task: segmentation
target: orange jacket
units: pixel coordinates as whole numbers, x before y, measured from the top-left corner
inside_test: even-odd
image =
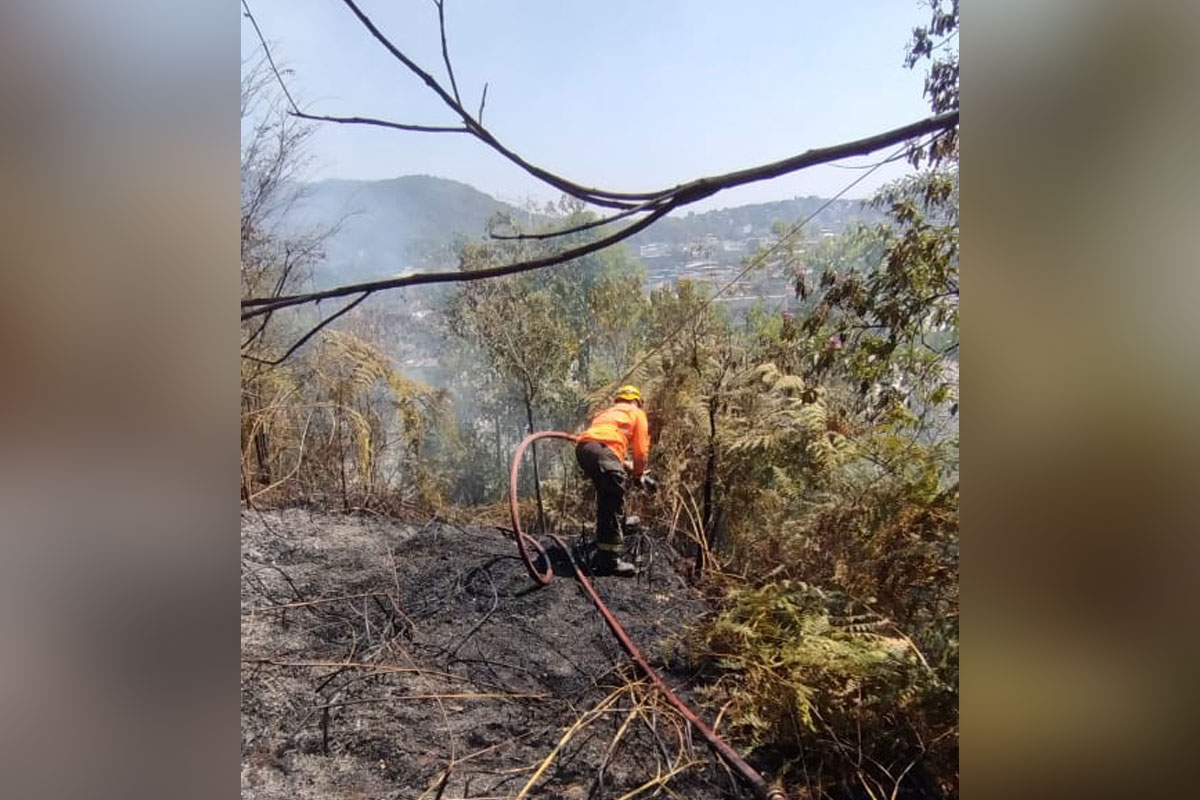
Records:
[[[632,449],[633,468],[632,473],[635,478],[641,476],[645,469],[648,457],[650,441],[646,413],[634,403],[620,402],[600,412],[594,417],[590,426],[577,437],[579,442],[594,441],[606,444],[624,463],[628,447]]]

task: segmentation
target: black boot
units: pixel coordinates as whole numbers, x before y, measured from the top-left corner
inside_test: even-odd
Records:
[[[637,571],[635,565],[621,559],[612,551],[598,550],[595,555],[592,562],[592,574],[598,576],[634,577]]]

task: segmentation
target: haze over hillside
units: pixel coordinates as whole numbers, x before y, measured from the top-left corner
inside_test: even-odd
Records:
[[[313,231],[338,226],[325,243],[326,258],[316,277],[318,285],[346,282],[454,261],[449,247],[457,236],[479,236],[485,229],[486,221],[497,212],[515,209],[461,182],[423,175],[410,175],[387,180],[371,181],[331,179],[305,185],[302,196],[283,223],[291,231]]]
[[[331,179],[304,185],[302,198],[290,209],[282,226],[292,233],[337,227],[324,246],[326,257],[313,279],[321,287],[413,270],[453,268],[457,263],[455,243],[463,237],[484,237],[488,218],[501,211],[529,218],[527,213],[461,182],[424,175],[411,175],[385,180],[371,181]],[[702,262],[723,273],[758,246],[773,240],[772,227],[779,220],[790,224],[816,211],[825,200],[809,197],[670,216],[627,240],[627,247],[646,264],[653,284],[672,277],[689,264]],[[859,200],[834,200],[805,227],[808,239],[839,231],[855,219],[871,222],[882,217]]]

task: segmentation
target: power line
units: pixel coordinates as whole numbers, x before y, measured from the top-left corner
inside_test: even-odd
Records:
[[[873,170],[887,163],[898,160],[904,156],[904,152],[898,152],[887,157],[881,161],[871,164],[853,165],[847,164],[829,163],[825,166],[848,170]]]
[[[871,174],[871,172],[887,163],[897,160],[904,156],[907,146],[900,148],[891,155],[871,166],[869,171],[862,176],[864,178]],[[786,301],[786,299],[775,304],[770,311],[772,315],[778,312]],[[918,143],[915,147],[923,148],[929,144],[937,136],[933,136],[928,139]]]
[[[790,243],[806,224],[810,222],[833,203],[881,167],[903,154],[910,146],[906,142],[886,158],[875,164],[821,204],[817,209],[793,225],[770,247],[757,253],[750,261],[746,267],[704,302],[694,314],[686,318],[647,352],[615,383],[619,385],[624,382],[651,357],[657,353],[676,336],[701,313],[707,310],[717,298],[755,269],[765,263],[771,256]]]

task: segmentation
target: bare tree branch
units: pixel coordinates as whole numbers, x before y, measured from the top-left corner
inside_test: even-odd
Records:
[[[471,281],[523,272],[559,264],[604,248],[628,238],[677,208],[701,200],[727,188],[779,176],[808,167],[855,155],[861,155],[957,124],[959,112],[953,111],[859,140],[809,151],[785,160],[709,178],[702,178],[680,186],[666,199],[657,204],[649,215],[600,240],[553,255],[528,261],[471,272],[457,271],[420,273],[333,288],[324,291],[273,298],[250,298],[242,300],[243,320],[281,308],[328,298],[421,284]]]
[[[291,115],[301,119],[347,124],[375,126],[414,132],[443,133],[471,133],[468,128],[461,126],[442,126],[402,123],[376,118],[356,116],[338,116],[314,114],[292,110]]]
[[[572,227],[535,234],[506,234],[488,233],[493,239],[502,240],[536,240],[553,239],[557,236],[563,236],[594,228],[632,215],[636,213],[653,209],[671,200],[672,196],[668,193],[667,200],[650,200],[620,212]],[[742,170],[738,173],[728,173],[710,178],[705,178],[678,186],[675,191],[684,191],[693,186],[701,186],[705,184],[714,184],[719,185],[713,193],[721,191],[734,186],[759,180],[767,180],[776,176],[767,174],[759,178],[751,173],[765,172],[777,168],[784,168],[788,162],[793,162],[802,157],[809,157],[822,151],[810,150],[801,156],[794,156],[784,161],[775,162],[747,170]],[[858,167],[851,167],[847,169],[862,169],[869,170],[868,174],[873,173],[884,164],[894,161],[898,161],[905,155],[904,151],[897,154],[889,156],[882,161]],[[785,172],[795,172],[813,164],[803,164],[803,166],[785,169]],[[856,143],[847,144],[863,144],[867,139],[861,139]],[[841,164],[828,164],[833,167],[839,167]],[[745,180],[747,174],[751,174],[749,180]],[[737,181],[726,185],[726,181]],[[857,179],[851,186],[858,184]],[[679,203],[676,205],[686,205],[686,203]],[[941,127],[934,130],[940,131]]]
[[[688,201],[680,197],[713,188],[695,199],[708,196],[714,191],[780,176],[814,164],[867,153],[905,139],[912,138],[937,130],[951,128],[958,124],[957,109],[874,137],[822,150],[811,150],[781,161],[649,192],[620,192],[584,186],[535,165],[508,148],[481,123],[483,100],[480,105],[480,118],[473,117],[460,102],[445,41],[444,0],[434,0],[439,12],[444,58],[453,84],[450,92],[394,44],[353,0],[342,0],[368,32],[401,64],[425,83],[462,121],[468,132],[527,173],[558,190],[592,205],[627,210],[661,201],[683,206]],[[412,126],[420,131],[436,126]],[[377,120],[360,124],[380,124]],[[451,127],[451,131],[459,132],[461,128]],[[342,118],[346,123],[355,118]],[[387,127],[399,127],[399,122]]]
[[[567,194],[593,204],[624,209],[634,202],[653,199],[658,195],[617,193],[582,186],[534,165],[506,147],[477,120],[429,73],[423,69],[389,40],[353,0],[342,0],[368,31],[390,54],[424,82],[447,106],[458,115],[475,136],[528,173]]]
[[[853,156],[865,155],[888,146],[941,130],[952,128],[958,124],[959,112],[954,110],[864,138],[822,148],[816,148],[782,160],[754,167],[696,180],[667,191],[669,195],[678,196],[692,191],[709,190],[702,197],[727,189],[759,181],[771,179],[813,166]],[[679,205],[695,201],[687,199]]]
[[[271,56],[264,37],[245,0],[241,0],[247,17],[251,20],[276,78],[292,106],[292,115],[307,120],[374,126],[414,132],[469,133],[535,178],[588,204],[617,209],[615,214],[549,233],[505,235],[492,233],[492,238],[506,240],[544,240],[593,229],[642,213],[646,216],[596,241],[539,258],[473,271],[461,270],[410,274],[305,293],[242,299],[242,321],[259,316],[269,317],[275,310],[321,300],[357,294],[361,296],[321,322],[271,364],[281,363],[319,331],[375,292],[412,285],[474,281],[521,273],[561,264],[623,241],[680,207],[694,203],[726,189],[785,175],[808,167],[862,155],[921,136],[954,130],[960,120],[956,109],[868,137],[823,148],[814,148],[786,159],[688,182],[651,192],[619,192],[583,186],[530,163],[504,145],[481,124],[488,88],[484,85],[477,117],[473,117],[463,106],[449,54],[445,21],[445,0],[433,0],[438,12],[441,49],[450,84],[450,91],[390,41],[354,0],[342,0],[366,30],[404,67],[423,81],[462,122],[461,126],[419,125],[368,117],[313,114],[299,110]]]
[[[250,21],[255,30],[263,49],[269,64],[279,83],[281,88],[294,110],[298,110],[298,107],[288,90],[276,65],[272,57],[264,36],[246,1],[242,0],[242,5],[246,16]]]
[[[286,307],[363,292],[368,293],[405,286],[433,283],[462,282],[481,280],[529,271],[562,263],[608,247],[647,227],[670,211],[673,206],[664,206],[653,213],[611,235],[579,247],[538,259],[473,271],[461,271],[418,273],[313,292],[273,298],[253,298],[242,300],[241,305],[245,310],[240,317],[245,320]]]
[[[456,82],[452,65],[448,50],[444,9],[444,0],[433,0],[438,12],[441,46],[443,58],[451,85],[455,101],[461,106],[461,99]]]
[[[316,325],[297,341],[279,358],[272,360],[261,359],[251,356],[242,356],[249,360],[271,366],[276,366],[280,364],[306,343],[322,329],[357,306],[370,295],[372,291],[364,291],[361,296],[349,303],[333,314],[326,318]],[[243,319],[248,318],[243,314]]]
[[[605,225],[636,214],[648,211],[663,204],[662,201],[651,201],[617,213],[567,228],[541,233],[499,234],[489,230],[489,237],[495,240],[506,241],[531,240],[546,240],[584,231]]]

